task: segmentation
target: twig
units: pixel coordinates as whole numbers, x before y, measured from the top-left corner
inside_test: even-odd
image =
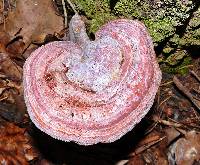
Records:
[[[8,99],[8,96],[4,96],[3,98],[0,98],[0,102],[4,100]]]
[[[64,15],[64,24],[66,28],[67,26],[67,13],[65,0],[62,0],[62,3]],[[75,13],[75,14],[79,14],[78,13],[75,8],[75,7],[71,2],[70,0],[67,0],[68,3],[72,9]]]
[[[200,129],[200,127],[195,125],[192,125],[192,121],[191,123],[187,123],[183,121],[179,122],[170,118],[167,118],[171,121],[166,122],[164,122],[162,123],[169,126],[173,126],[175,127],[173,128],[177,128],[176,129],[181,127],[185,128],[189,128],[190,127]],[[168,124],[168,122],[171,124],[169,125]]]
[[[165,86],[170,84],[174,82],[173,81],[169,81],[160,85],[161,86]]]
[[[160,93],[161,91],[159,86],[158,91],[156,97],[157,97],[156,110],[157,112],[159,107],[160,101]]]
[[[155,120],[155,121],[152,125],[150,129],[148,129],[145,133],[145,135],[149,134],[158,124],[163,112],[163,109],[162,109],[159,114],[158,120]],[[173,96],[169,96],[161,102],[157,107],[157,111],[161,106],[163,104]]]
[[[171,126],[175,127],[176,128],[182,127],[183,125],[179,123],[172,122],[165,120],[158,120],[158,122],[164,125]]]
[[[198,100],[193,97],[193,96],[189,91],[188,89],[187,91],[187,88],[183,86],[179,79],[175,76],[174,75],[173,81],[179,90],[183,92],[190,100],[197,108],[199,111],[200,109],[200,105],[198,105]]]
[[[130,161],[128,160],[121,160],[114,165],[128,165],[126,164]]]
[[[200,83],[200,78],[194,71],[190,71],[190,72]]]
[[[79,14],[78,13],[75,8],[75,7],[71,2],[70,0],[67,0],[68,3],[75,13],[75,14]]]
[[[184,130],[180,128],[176,128],[175,126],[175,129],[181,133],[181,134],[186,135],[187,132]]]
[[[200,90],[198,90],[194,88],[191,89],[198,94],[200,94]]]
[[[163,137],[158,139],[159,140],[154,141],[142,146],[137,149],[136,150],[136,151],[129,155],[131,156],[131,157],[141,153],[148,149],[159,142],[166,138],[166,136]]]
[[[161,107],[162,103],[163,104],[172,97],[171,95],[169,96],[162,101],[158,106],[157,109]]]
[[[151,128],[146,131],[145,134],[146,135],[153,131],[154,128],[158,125],[158,121],[155,121],[151,126]]]
[[[193,107],[191,107],[191,108],[194,113],[196,118],[200,121],[200,118],[196,111],[195,111]]]
[[[65,0],[62,0],[62,3],[64,15],[64,27],[67,27],[67,14],[66,7]]]

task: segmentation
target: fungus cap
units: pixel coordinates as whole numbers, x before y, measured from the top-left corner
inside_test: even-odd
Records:
[[[156,59],[152,41],[145,27],[141,22],[132,20],[122,19],[111,21],[104,25],[96,34],[96,40],[90,41],[85,31],[84,23],[80,20],[80,16],[75,15],[70,22],[70,41],[59,41],[50,43],[43,46],[34,51],[28,58],[25,63],[23,70],[24,95],[27,109],[31,119],[38,128],[53,137],[65,141],[73,141],[82,145],[92,145],[100,142],[105,143],[113,142],[121,137],[133,128],[142,119],[152,106],[158,88],[161,80],[161,73]]]

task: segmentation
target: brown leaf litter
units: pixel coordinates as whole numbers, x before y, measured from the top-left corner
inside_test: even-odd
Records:
[[[11,37],[12,38],[16,38],[17,36],[21,36],[25,45],[29,45],[31,42],[36,41],[43,39],[45,35],[49,34],[53,34],[62,30],[63,28],[63,18],[55,14],[55,11],[51,0],[17,0],[16,3],[16,8],[9,12],[7,18],[4,31],[6,31]],[[3,25],[1,25],[1,30],[3,27]]]
[[[24,128],[20,128],[17,126],[11,123],[3,122],[1,120],[0,129],[0,163],[3,164],[12,164],[16,165],[19,164],[23,165],[27,165],[29,164],[28,161],[30,161],[37,157],[38,153],[37,153],[36,149],[33,148],[31,143],[31,139]]]

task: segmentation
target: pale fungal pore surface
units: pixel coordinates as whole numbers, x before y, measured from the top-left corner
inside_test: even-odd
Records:
[[[53,42],[45,45],[34,51],[26,61],[23,69],[24,71],[24,94],[28,112],[35,125],[41,130],[53,137],[65,141],[73,141],[82,145],[92,145],[100,142],[107,143],[115,141],[132,129],[144,116],[148,112],[154,101],[155,96],[161,80],[161,72],[157,63],[153,46],[152,41],[144,25],[138,21],[123,19],[114,20],[106,24],[97,32],[95,41],[90,41],[86,33],[84,24],[79,15],[76,14],[72,19],[69,26],[70,30],[70,41]]]

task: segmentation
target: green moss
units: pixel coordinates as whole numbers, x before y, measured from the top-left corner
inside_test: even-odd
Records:
[[[175,49],[169,46],[167,46],[163,49],[163,53],[165,54],[169,54]]]
[[[188,47],[194,45],[200,46],[200,27],[199,29],[200,23],[200,8],[198,8],[196,12],[193,13],[191,17],[192,17],[189,21],[189,23],[185,30],[185,32],[182,36],[176,35],[172,38],[171,39],[170,41],[175,44],[183,47]]]
[[[151,19],[145,20],[144,21],[145,25],[148,27],[150,34],[153,39],[154,42],[157,43],[158,43],[162,41],[166,38],[174,34],[175,32],[175,28],[173,26],[174,22],[173,24],[172,20],[166,17],[167,18],[160,19],[155,21]]]
[[[192,60],[190,56],[186,56],[188,57],[184,57],[180,63],[174,66],[173,66],[166,64],[167,63],[161,65],[161,68],[163,72],[175,74],[179,73],[177,74],[181,74],[183,75],[188,73],[190,64],[191,64]]]
[[[105,13],[103,14],[99,14],[94,17],[93,18],[90,22],[90,25],[89,32],[95,33],[101,26],[110,20],[116,19],[115,18],[115,17],[108,14],[109,13]]]
[[[155,44],[157,45],[164,40],[175,33],[176,27],[182,25],[185,20],[190,16],[189,12],[194,6],[191,0],[188,0],[186,4],[181,0],[160,0],[156,1],[148,0],[140,1],[142,0],[118,0],[115,6],[114,5],[114,10],[111,11],[110,2],[109,0],[72,0],[78,8],[78,10],[84,12],[90,20],[89,25],[89,32],[95,33],[100,27],[102,25],[110,20],[115,19],[118,17],[122,17],[142,20],[148,28],[151,35],[153,39]],[[195,33],[184,37],[187,38],[192,38],[192,42],[187,39],[183,39],[196,44],[196,36],[199,35]],[[173,40],[177,45],[181,40],[181,43],[185,43],[186,41],[183,42],[181,38],[177,38]],[[200,20],[195,20],[196,16],[193,20],[194,23],[191,22],[191,24],[195,24],[195,22]]]
[[[140,1],[134,0],[136,1],[132,0],[121,0],[117,2],[115,6],[114,11],[116,15],[121,15],[127,18],[140,18],[144,16],[147,12],[146,8],[147,9],[148,8],[146,3],[144,2],[142,6],[140,5]]]
[[[121,18],[137,19],[141,21],[146,25],[153,40],[155,46],[159,46],[167,41],[167,45],[164,49],[162,53],[168,56],[167,60],[165,56],[163,57],[163,61],[169,65],[176,65],[180,63],[181,59],[184,59],[186,55],[184,53],[181,55],[177,55],[177,52],[175,48],[181,49],[192,46],[200,46],[200,29],[198,28],[200,24],[200,8],[195,12],[191,14],[191,12],[197,4],[191,0],[184,1],[182,0],[124,0],[118,0],[114,6],[112,6],[113,10],[111,10],[110,4],[110,0],[73,0],[73,2],[76,6],[80,13],[84,13],[87,17],[89,21],[88,27],[89,33],[94,33],[104,24],[110,20],[114,19]],[[186,29],[179,28],[185,23],[188,23],[187,19],[191,18],[188,25],[186,25]],[[175,54],[171,54],[172,52],[176,52]],[[177,70],[176,68],[171,70]]]
[[[193,4],[191,0],[190,0],[186,3],[180,0],[173,0],[175,1],[167,0],[162,0],[154,1],[146,0],[142,1],[138,0],[121,0],[116,4],[115,9],[115,13],[128,17],[131,17],[139,19],[143,21],[148,28],[151,35],[154,41],[154,43],[158,43],[158,44],[170,36],[171,36],[175,33],[176,29],[176,27],[182,25],[185,20],[190,16],[189,11],[193,8]]]
[[[165,63],[167,63],[169,65],[173,66],[178,64],[180,60],[182,60],[186,55],[187,57],[187,55],[186,51],[182,50],[178,50],[180,51],[176,51],[176,52],[172,54],[168,57],[167,58],[165,61]]]
[[[109,0],[73,0],[73,1],[76,5],[77,6],[79,11],[85,12],[86,15],[89,20],[89,33],[94,33],[104,24],[110,20],[117,18],[112,13],[110,9],[109,2]]]

